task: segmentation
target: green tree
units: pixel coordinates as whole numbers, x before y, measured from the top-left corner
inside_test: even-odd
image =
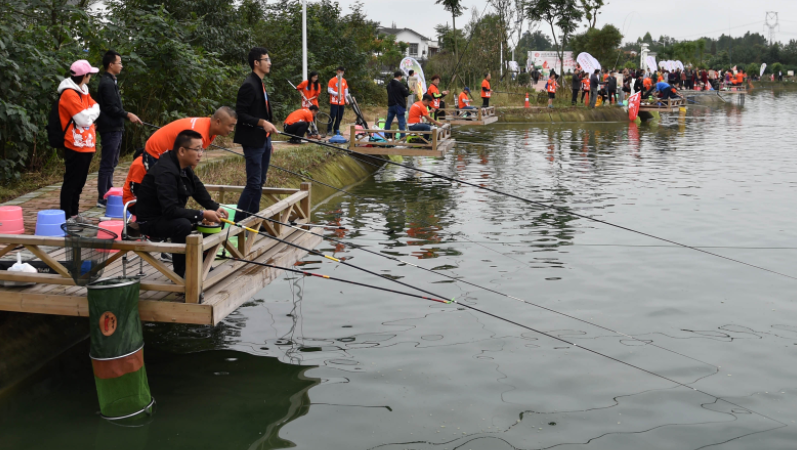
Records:
[[[529,0],[526,4],[526,14],[529,20],[536,22],[545,22],[550,26],[560,63],[560,73],[562,73],[562,69],[564,49],[567,43],[568,35],[574,32],[578,26],[578,22],[583,17],[583,13],[577,6],[574,0]],[[556,27],[560,29],[562,41],[561,46],[557,38]]]
[[[456,18],[462,15],[467,8],[462,4],[462,0],[436,0],[434,4],[442,4],[445,10],[451,13],[452,17],[452,26],[455,37],[456,35]],[[457,50],[457,41],[458,40],[454,39],[454,54],[456,59],[458,51]]]
[[[553,44],[548,36],[539,30],[536,30],[532,33],[526,31],[519,41],[515,49],[518,64],[522,67],[526,66],[528,51],[548,51],[553,48]]]
[[[576,55],[582,52],[588,52],[600,62],[602,67],[609,68],[614,66],[619,59],[619,47],[622,41],[622,35],[618,29],[612,25],[608,24],[600,29],[596,28],[592,28],[581,34],[574,35],[570,41],[571,47]]]
[[[600,12],[599,10],[604,6],[604,0],[580,0],[585,17],[588,23],[590,29],[594,28],[596,24],[597,19]]]

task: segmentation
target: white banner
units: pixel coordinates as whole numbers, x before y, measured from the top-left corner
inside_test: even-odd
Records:
[[[647,68],[649,72],[655,71],[658,66],[656,60],[654,56],[647,56],[645,61]]]
[[[601,70],[601,65],[591,54],[583,52],[578,55],[577,60],[578,63],[587,74],[593,74],[595,70]]]
[[[760,75],[758,76],[762,76],[765,71],[767,65],[768,64],[764,63],[761,66],[760,71]]]
[[[528,72],[530,72],[535,68],[545,76],[547,76],[553,68],[558,73],[560,69],[560,61],[556,52],[550,51],[528,51],[527,68]],[[568,51],[563,53],[564,59],[564,63],[562,69],[565,73],[569,72],[574,72],[576,68],[576,62],[573,58],[573,53]]]
[[[682,71],[686,70],[683,64],[680,60],[675,61],[677,68],[678,68]]]
[[[418,82],[416,86],[409,86],[409,88],[416,97],[416,101],[420,101],[421,97],[427,90],[423,70],[418,62],[414,59],[410,57],[405,57],[400,63],[400,67],[407,77],[409,77],[409,70],[414,70],[414,75],[418,77]]]

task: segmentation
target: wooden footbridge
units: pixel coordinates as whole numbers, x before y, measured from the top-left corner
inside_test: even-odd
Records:
[[[680,108],[687,108],[687,100],[684,98],[680,98],[674,99],[670,98],[665,100],[655,98],[652,100],[646,99],[642,99],[639,109],[640,112],[651,112],[655,111],[660,112],[679,112]]]
[[[349,149],[360,153],[376,155],[425,156],[440,157],[454,145],[455,141],[451,135],[451,124],[445,124],[441,127],[434,128],[430,131],[407,131],[376,129],[362,129],[352,124],[350,132]]]
[[[223,248],[233,258],[251,260],[289,267],[302,258],[305,252],[257,233],[235,227],[203,238],[201,234],[189,234],[185,244],[161,243],[145,241],[114,241],[102,277],[121,277],[123,256],[132,255],[135,260],[127,263],[127,276],[137,275],[141,269],[140,316],[144,321],[215,325],[261,290],[279,275],[279,270],[214,257]],[[54,273],[25,273],[0,271],[0,280],[36,284],[29,287],[0,287],[0,310],[33,313],[88,317],[89,313],[86,288],[76,285],[64,264],[66,242],[65,238],[0,234],[0,257],[25,249],[47,265]],[[305,224],[311,216],[310,183],[303,183],[300,189],[262,188],[263,196],[274,203],[257,214],[283,222],[294,221]],[[313,248],[321,242],[320,236],[289,228],[252,216],[240,224],[307,248]],[[186,277],[180,277],[165,263],[158,260],[161,253],[186,254]],[[242,186],[207,186],[207,190],[222,204],[227,200],[232,202],[243,190]]]
[[[498,121],[496,114],[496,110],[494,106],[491,107],[469,109],[443,108],[436,111],[440,112],[446,112],[444,117],[437,116],[439,120],[453,125],[486,125],[494,123]]]

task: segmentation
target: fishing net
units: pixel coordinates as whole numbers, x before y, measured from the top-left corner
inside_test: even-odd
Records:
[[[110,248],[118,235],[111,231],[90,224],[72,223],[65,223],[61,226],[66,235],[65,241],[66,265],[76,285],[84,286],[100,278],[103,272],[108,255],[114,251]]]
[[[138,309],[140,284],[138,278],[107,278],[88,284],[88,294],[90,329],[90,354],[101,413],[103,417],[110,420],[129,419],[144,413],[151,414],[154,403],[150,390],[144,362],[143,351],[144,342],[141,322]]]

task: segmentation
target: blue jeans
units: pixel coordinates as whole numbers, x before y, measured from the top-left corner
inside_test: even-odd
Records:
[[[389,130],[392,126],[394,116],[398,121],[399,130],[404,131],[406,126],[405,119],[405,108],[399,105],[393,105],[388,108],[387,121],[386,119],[385,130]],[[388,139],[392,138],[392,134],[385,134]],[[404,136],[402,134],[398,134],[398,139],[400,139]]]
[[[339,132],[340,124],[342,120],[344,113],[345,105],[330,104],[330,114],[332,122],[328,124],[327,131],[327,135],[332,134],[333,128],[335,133]]]
[[[266,180],[267,171],[269,166],[272,149],[270,137],[266,139],[263,147],[243,147],[246,164],[246,185],[238,201],[237,208],[250,213],[257,213],[260,209],[260,203],[262,192],[262,187]],[[246,218],[251,214],[237,212],[235,216],[235,221],[238,222]]]
[[[115,168],[118,164],[123,134],[123,131],[100,132],[101,144],[101,158],[98,176],[98,200],[102,201],[104,196],[113,185],[113,176]]]
[[[431,125],[427,123],[417,123],[419,124],[415,124],[409,125],[408,129],[411,131],[431,131]]]

